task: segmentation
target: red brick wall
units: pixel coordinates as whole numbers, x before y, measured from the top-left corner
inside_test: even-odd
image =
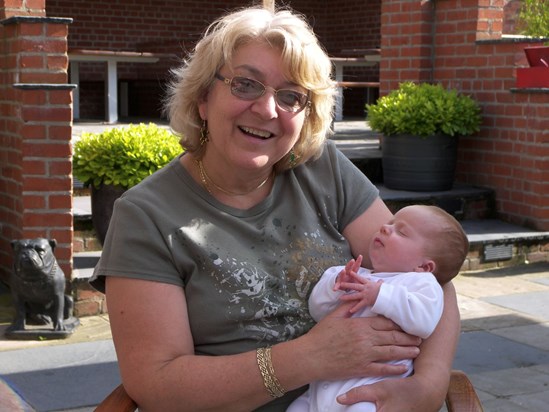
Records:
[[[397,86],[398,82],[406,80],[439,82],[473,96],[482,105],[483,123],[481,132],[474,136],[460,139],[457,180],[465,183],[493,188],[496,194],[496,210],[503,220],[542,230],[549,230],[549,112],[549,94],[547,89],[535,91],[515,90],[516,67],[525,63],[523,49],[527,42],[502,38],[504,16],[504,0],[442,0],[420,3],[403,0],[384,0],[383,5],[383,23],[382,38],[381,86],[384,93]]]
[[[0,0],[0,20],[14,16],[45,16],[45,0]]]
[[[503,31],[504,34],[519,34],[517,28],[517,18],[521,4],[521,0],[505,0],[504,10]]]
[[[157,63],[138,64],[118,63],[119,81],[155,81],[161,90],[171,67],[178,65],[185,52],[193,47],[195,41],[214,16],[229,8],[245,4],[241,1],[212,1],[204,2],[169,0],[163,1],[143,0],[138,2],[131,0],[76,2],[72,0],[48,0],[46,13],[50,16],[58,16],[74,18],[68,40],[69,49],[85,49],[169,53],[174,56],[163,58]],[[89,105],[90,101],[101,101],[102,88],[93,87],[87,91],[84,87],[80,92],[80,118],[104,119],[104,108],[96,105]],[[80,62],[80,79],[84,85],[88,82],[104,82],[106,77],[106,64]],[[149,104],[147,112],[129,112],[134,116],[160,117],[162,94],[156,93],[145,98],[140,104]]]
[[[66,53],[67,21],[42,17],[26,16],[5,19],[0,26],[0,59],[3,63],[0,85],[0,156],[1,163],[0,188],[0,278],[6,282],[11,271],[13,257],[10,243],[12,239],[43,237],[57,240],[59,245],[54,253],[68,278],[72,271],[72,192],[71,133],[72,129],[71,88],[66,84],[68,59]]]
[[[213,19],[229,9],[249,5],[249,1],[238,0],[201,2],[172,0],[166,1],[147,1],[119,0],[115,2],[103,0],[87,2],[77,2],[70,0],[48,0],[46,13],[50,16],[72,17],[74,21],[70,27],[69,40],[69,49],[86,49],[140,51],[172,54],[174,58],[165,58],[154,64],[120,63],[118,68],[120,81],[128,81],[137,89],[143,85],[153,93],[136,102],[138,108],[129,112],[134,116],[159,116],[164,84],[170,68],[179,64],[182,57],[191,49],[205,28]],[[380,20],[379,15],[381,0],[348,0],[335,3],[331,1],[299,0],[288,2],[290,6],[307,16],[327,50],[334,56],[342,56],[342,49],[380,47]],[[101,101],[102,88],[93,87],[88,90],[81,88],[80,118],[102,118],[104,111],[86,102]],[[88,82],[105,81],[104,64],[92,63],[80,63],[80,78],[84,85]],[[345,80],[362,81],[377,81],[379,77],[379,66],[368,69],[349,71]],[[346,100],[347,112],[355,106],[362,116],[364,100],[361,95],[354,99],[350,90]],[[133,90],[134,95],[141,93],[137,90]]]
[[[381,79],[381,93],[386,93],[404,80],[441,82],[474,96],[482,104],[484,119],[483,130],[479,135],[461,140],[457,179],[461,182],[492,187],[497,192],[497,206],[502,218],[514,222],[545,229],[549,228],[549,217],[544,215],[547,188],[544,182],[542,152],[547,139],[547,94],[513,93],[516,66],[524,62],[521,43],[498,42],[502,33],[514,32],[517,0],[438,0],[434,1],[384,0],[358,0],[330,1],[296,0],[288,4],[307,16],[330,55],[341,55],[343,49],[382,47],[382,60],[380,70],[348,70],[346,80],[367,81]],[[225,10],[250,3],[242,1],[216,1],[198,4],[193,1],[166,1],[161,4],[157,1],[75,2],[67,0],[48,0],[48,15],[73,17],[69,38],[69,47],[168,52],[181,56],[190,49],[208,22]],[[160,104],[162,85],[169,68],[179,62],[167,60],[159,63],[121,66],[121,80],[134,82],[138,114],[145,115]],[[363,96],[350,96],[350,90],[346,96],[346,113],[350,112],[349,105],[354,106],[357,116],[362,114]],[[102,81],[102,73],[92,69],[82,81]],[[139,81],[147,82],[148,94],[138,93]],[[143,94],[153,106],[140,104]],[[87,101],[100,101],[102,97],[98,94]],[[483,40],[496,39],[492,44]]]

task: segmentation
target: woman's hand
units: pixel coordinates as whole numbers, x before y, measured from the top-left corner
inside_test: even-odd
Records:
[[[409,411],[434,412],[439,411],[442,404],[440,397],[433,390],[435,383],[417,376],[413,375],[407,378],[389,379],[383,380],[371,385],[360,386],[352,389],[345,394],[337,398],[338,402],[344,405],[351,405],[358,402],[369,401],[375,403],[377,412],[392,412]]]
[[[343,379],[362,376],[397,375],[406,372],[406,367],[402,365],[392,365],[384,362],[388,361],[415,358],[419,353],[420,338],[406,334],[393,322],[383,317],[357,318],[349,318],[349,310],[352,304],[343,304],[332,313],[324,318],[308,333],[299,339],[306,342],[306,353],[311,362],[310,366],[313,370],[314,380],[322,380]]]

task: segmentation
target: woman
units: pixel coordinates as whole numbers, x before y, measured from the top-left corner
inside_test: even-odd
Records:
[[[307,310],[307,297],[325,267],[340,264],[359,254],[368,256],[364,247],[381,223],[392,218],[374,186],[326,139],[330,125],[334,91],[329,60],[305,20],[288,11],[273,13],[257,7],[227,14],[209,28],[184,66],[177,72],[167,105],[171,128],[180,135],[185,154],[132,189],[117,202],[101,258],[92,281],[100,289],[105,282],[112,331],[124,386],[143,411],[257,410],[282,411],[314,380],[340,379],[368,375],[397,375],[405,371],[384,361],[416,357],[416,374],[408,379],[388,381],[351,391],[339,401],[349,404],[365,400],[375,401],[380,411],[437,410],[446,392],[459,326],[455,293],[450,285],[445,290],[446,311],[436,333],[419,347],[420,339],[401,332],[395,324],[384,318],[348,319],[345,306],[315,325]]]

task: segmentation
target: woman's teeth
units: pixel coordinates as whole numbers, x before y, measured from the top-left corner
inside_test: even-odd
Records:
[[[246,133],[258,137],[265,139],[269,138],[273,135],[272,134],[266,131],[264,131],[247,127],[241,127],[241,130]]]

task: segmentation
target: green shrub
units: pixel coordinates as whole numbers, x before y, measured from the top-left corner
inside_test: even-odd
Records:
[[[437,134],[456,135],[469,135],[480,130],[480,107],[471,97],[458,94],[457,90],[448,90],[439,85],[433,85],[426,83],[418,84],[410,82],[401,83],[399,88],[382,97],[374,104],[365,106],[368,114],[367,118],[372,129],[382,133],[387,136],[393,135],[408,134],[422,136],[428,136]]]
[[[522,0],[522,4],[518,16],[518,31],[522,34],[535,37],[549,38],[549,1],[545,0]]]
[[[113,128],[100,133],[83,133],[82,138],[75,143],[73,161],[73,173],[84,185],[99,188],[102,184],[119,186],[128,189],[167,164],[182,151],[178,138],[167,130],[151,123],[149,124],[130,125],[124,128]]]

